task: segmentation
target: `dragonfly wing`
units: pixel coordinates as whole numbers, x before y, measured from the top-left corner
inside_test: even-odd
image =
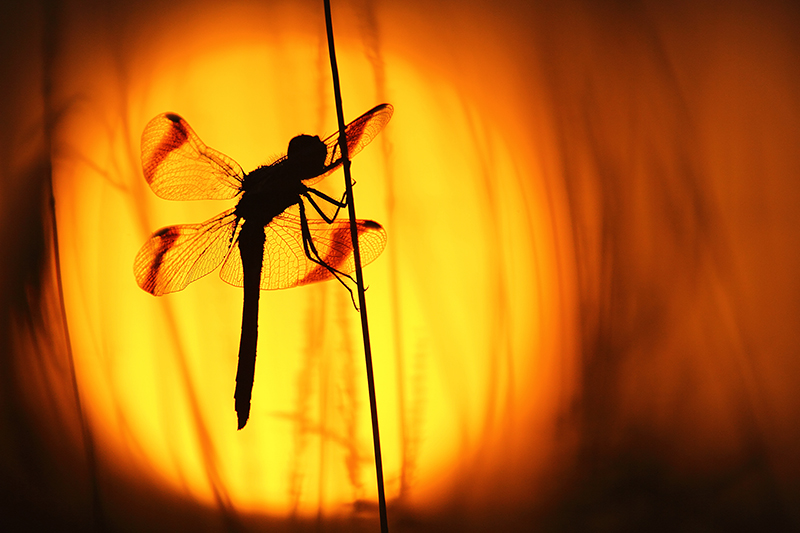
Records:
[[[379,134],[392,117],[393,111],[393,106],[389,104],[380,104],[349,123],[345,128],[348,148],[348,157],[351,158],[357,154]],[[339,131],[323,140],[328,149],[325,165],[326,171],[316,177],[303,181],[307,185],[313,185],[340,167],[342,163],[341,151],[339,145]]]
[[[301,220],[299,216],[284,211],[265,227],[266,236],[262,269],[261,290],[269,290],[289,288],[334,278],[329,270],[310,260],[305,254],[302,241]],[[311,236],[320,258],[330,266],[343,273],[352,273],[355,269],[349,221],[336,219],[331,225],[320,219],[309,219],[308,223]],[[387,238],[383,227],[371,220],[357,220],[362,265],[368,264],[378,257],[385,247]],[[243,286],[243,272],[239,249],[231,251],[220,273],[223,280],[235,286]]]
[[[233,208],[201,224],[169,226],[156,231],[140,249],[134,261],[134,274],[138,285],[144,290],[157,296],[182,290],[190,283],[208,274],[222,263],[235,243],[240,227]]]
[[[142,136],[141,153],[144,176],[154,193],[163,198],[173,200],[230,199],[240,193],[244,174],[242,168],[232,159],[217,151],[206,146],[183,118],[173,113],[164,113],[151,120],[146,126]]]
[[[326,264],[345,274],[355,273],[355,265],[349,219],[335,220],[331,225],[320,219],[309,219],[308,223],[313,242],[320,257]],[[365,266],[375,260],[384,250],[387,241],[386,230],[378,223],[371,220],[356,220],[361,265]],[[298,281],[297,285],[301,285],[329,279],[333,277],[329,270],[308,260],[304,253],[303,257],[306,261],[307,270],[303,278]],[[262,277],[262,288],[264,282]]]

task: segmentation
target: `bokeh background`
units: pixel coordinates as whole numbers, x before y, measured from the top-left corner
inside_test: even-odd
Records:
[[[390,245],[366,273],[391,529],[395,531],[782,531],[800,529],[799,393],[800,135],[800,10],[789,2],[387,1],[352,0],[332,3],[347,120],[384,101],[395,105],[395,116],[382,134],[353,161],[358,215],[384,224]],[[357,316],[344,289],[333,283],[262,294],[258,360],[251,421],[237,433],[232,400],[242,295],[213,274],[172,295],[156,299],[137,288],[132,273],[133,256],[150,233],[163,225],[200,222],[233,205],[227,202],[167,202],[154,196],[140,175],[139,140],[146,121],[165,110],[181,113],[206,143],[251,169],[282,153],[290,137],[300,133],[331,134],[335,122],[321,2],[160,2],[4,1],[0,18],[0,252],[0,524],[8,531],[375,531],[378,527],[368,408]],[[343,190],[341,173],[320,184],[331,195]]]

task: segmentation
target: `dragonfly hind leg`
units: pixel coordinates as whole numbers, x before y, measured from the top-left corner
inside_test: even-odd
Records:
[[[301,229],[304,252],[307,258],[316,264],[325,268],[347,289],[354,305],[358,310],[354,292],[341,277],[345,277],[355,284],[358,282],[351,276],[333,267],[320,257],[313,242],[308,225],[304,203],[301,200],[299,207],[301,222]],[[331,223],[333,219],[328,220],[326,217],[326,222]],[[315,203],[311,200],[317,210],[319,210]]]

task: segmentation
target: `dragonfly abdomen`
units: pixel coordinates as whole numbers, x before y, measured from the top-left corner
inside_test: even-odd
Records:
[[[258,326],[258,311],[260,291],[260,283],[265,236],[264,225],[254,224],[245,220],[238,242],[244,273],[244,297],[242,327],[234,396],[238,422],[238,429],[243,429],[249,417],[252,391],[254,378],[257,348]]]

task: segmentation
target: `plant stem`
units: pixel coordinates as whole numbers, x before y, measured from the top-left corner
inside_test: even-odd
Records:
[[[381,532],[388,533],[388,523],[384,487],[383,472],[373,369],[363,277],[358,241],[358,235],[347,142],[338,70],[336,59],[331,15],[330,0],[324,0],[326,27],[339,129],[339,143],[342,156],[345,178],[346,193],[349,215],[355,265],[356,278],[364,347],[371,416],[379,505]]]

